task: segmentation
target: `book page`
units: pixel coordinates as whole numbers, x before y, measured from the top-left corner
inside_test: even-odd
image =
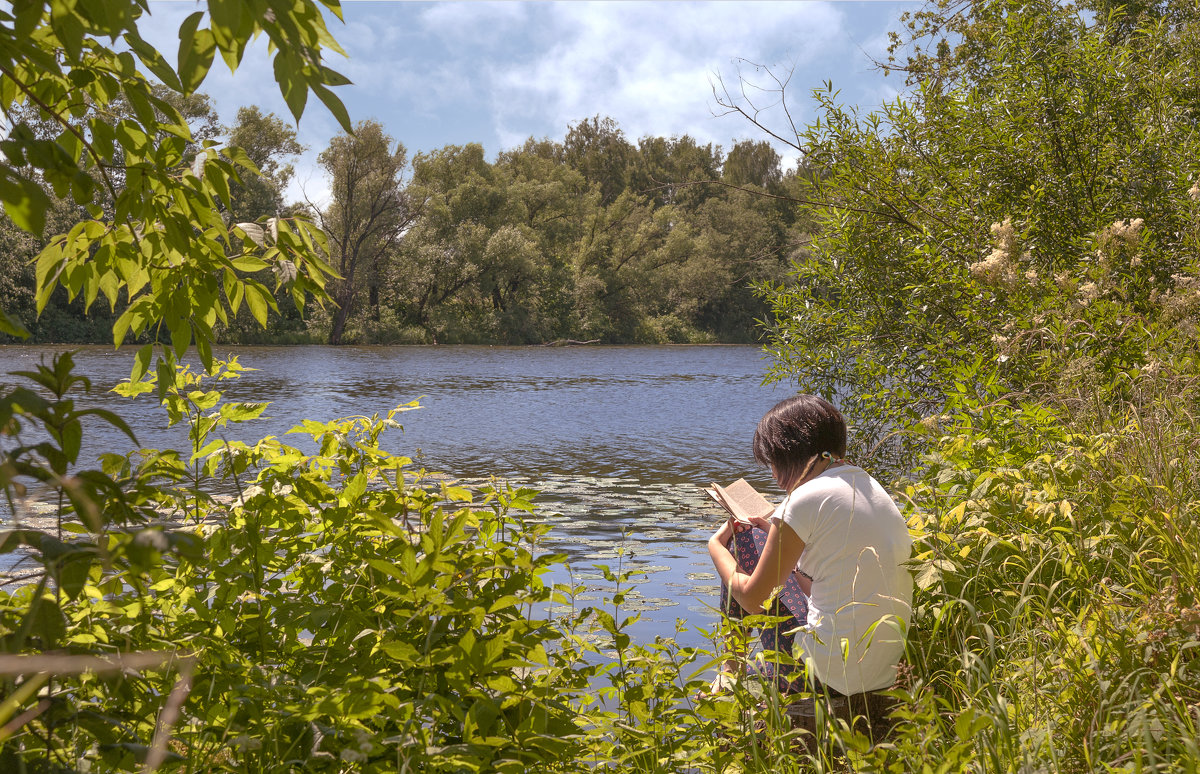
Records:
[[[725,500],[719,491],[720,487],[716,483],[712,483],[709,487],[704,487],[704,491],[733,518],[740,523],[749,523],[744,519],[739,517],[733,513],[731,507]]]
[[[743,478],[736,481],[726,487],[722,487],[714,483],[711,489],[705,489],[720,504],[739,522],[749,522],[752,517],[768,518],[776,507]]]

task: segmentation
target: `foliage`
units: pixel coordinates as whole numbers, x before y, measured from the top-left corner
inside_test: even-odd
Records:
[[[315,3],[215,2],[184,20],[177,69],[140,37],[136,24],[146,6],[137,1],[22,3],[0,16],[0,107],[10,119],[19,116],[13,107],[24,105],[60,133],[53,139],[38,138],[26,121],[15,121],[4,142],[0,189],[6,212],[16,225],[37,235],[44,228],[52,194],[87,212],[70,230],[46,243],[36,260],[36,309],[42,312],[56,287],[65,288],[69,301],[81,295],[86,310],[102,293],[113,310],[124,292],[125,309],[112,326],[114,343],[145,333],[158,345],[164,385],[177,357],[194,341],[206,365],[210,363],[213,328],[245,303],[260,325],[275,302],[271,290],[245,274],[273,266],[299,302],[310,292],[320,294],[329,269],[315,253],[324,236],[303,219],[269,219],[265,224],[225,222],[220,209],[230,207],[230,182],[256,170],[243,151],[231,147],[222,154],[207,140],[188,158],[191,131],[180,110],[202,82],[218,50],[229,67],[237,67],[249,38],[264,32],[274,45],[275,74],[289,107],[298,118],[310,87],[346,125],[344,108],[327,87],[347,81],[319,61],[323,47],[336,47]],[[137,69],[140,64],[180,99],[168,99]],[[147,371],[153,351],[143,348],[134,370],[135,380]],[[23,328],[18,320],[5,316],[4,333],[19,334]],[[104,47],[101,37],[122,41],[127,51]],[[124,117],[112,122],[105,111],[119,103]],[[324,6],[337,13],[337,4],[331,0]],[[243,249],[230,254],[236,240]]]
[[[85,540],[55,554],[44,536],[39,548],[61,590],[57,600],[42,580],[29,613],[11,605],[1,626],[10,636],[38,636],[40,647],[99,654],[163,649],[196,654],[196,669],[187,706],[173,732],[173,750],[190,769],[273,772],[303,766],[336,770],[355,762],[380,770],[524,770],[531,761],[569,751],[574,724],[559,683],[552,691],[544,673],[518,667],[548,665],[555,630],[528,615],[551,596],[539,577],[558,557],[530,552],[539,532],[513,517],[517,509],[529,510],[529,492],[496,486],[475,493],[455,486],[423,486],[409,459],[382,452],[377,441],[396,415],[304,424],[294,430],[313,441],[317,452],[308,455],[271,437],[252,445],[216,440],[219,428],[260,415],[265,404],[224,403],[202,376],[181,372],[164,403],[173,420],[190,425],[192,456],[145,452],[106,459],[106,470],[118,480],[141,481],[154,522],[117,544],[110,542],[105,565]],[[41,758],[120,769],[133,762],[128,751],[148,747],[160,705],[153,692],[162,679],[146,675],[129,681],[65,680],[57,686],[54,723],[32,724],[5,749],[11,760]],[[235,361],[216,365],[212,379],[236,378],[242,367]],[[213,474],[236,486],[236,495],[212,495]],[[123,393],[145,392],[149,384],[128,382]],[[45,372],[67,373],[69,358]],[[21,472],[22,449],[11,455]]]
[[[1162,313],[1161,298],[1180,292],[1180,276],[1191,276],[1195,245],[1195,203],[1189,196],[1199,149],[1195,130],[1197,71],[1194,26],[1148,21],[1128,36],[1113,38],[1108,22],[1055,2],[980,2],[934,4],[912,19],[913,53],[904,65],[913,85],[906,95],[872,113],[841,106],[829,89],[814,94],[822,117],[797,136],[809,165],[822,171],[811,196],[820,225],[793,286],[768,288],[775,318],[770,347],[778,361],[775,375],[848,396],[869,447],[905,423],[937,413],[956,366],[979,355],[999,360],[1005,379],[1014,389],[1034,389],[1061,376],[1061,358],[1041,356],[1054,344],[1069,347],[1068,359],[1093,359],[1104,372],[1140,366],[1149,324]],[[905,465],[914,451],[885,446]]]

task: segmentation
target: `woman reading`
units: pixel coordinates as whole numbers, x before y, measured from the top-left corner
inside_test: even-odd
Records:
[[[761,632],[764,649],[792,650],[807,670],[796,670],[769,663],[759,669],[786,691],[802,689],[805,682],[832,695],[853,696],[888,688],[894,683],[911,614],[912,578],[904,565],[911,553],[911,537],[899,510],[880,484],[862,469],[844,461],[847,424],[834,406],[816,395],[799,395],[776,404],[760,421],[753,440],[755,460],[770,467],[777,483],[788,494],[770,517],[738,532],[728,519],[708,541],[709,552],[723,585],[723,601],[732,615],[760,614],[776,588],[784,587],[771,612],[792,618]]]

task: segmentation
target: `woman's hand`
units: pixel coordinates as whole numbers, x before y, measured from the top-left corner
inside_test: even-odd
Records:
[[[753,526],[763,530],[764,531],[769,532],[771,524],[769,519],[762,517],[754,516],[756,517],[750,517],[750,521]]]
[[[710,538],[710,542],[716,542],[723,546],[727,546],[735,534],[743,533],[755,527],[768,531],[770,527],[770,522],[761,518],[752,518],[749,524],[730,517],[723,522],[721,526]]]

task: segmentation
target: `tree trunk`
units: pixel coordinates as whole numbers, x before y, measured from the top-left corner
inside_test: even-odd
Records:
[[[329,344],[334,345],[341,345],[345,326],[350,310],[353,298],[352,297],[341,299],[337,299],[339,303],[333,319],[329,340]]]

